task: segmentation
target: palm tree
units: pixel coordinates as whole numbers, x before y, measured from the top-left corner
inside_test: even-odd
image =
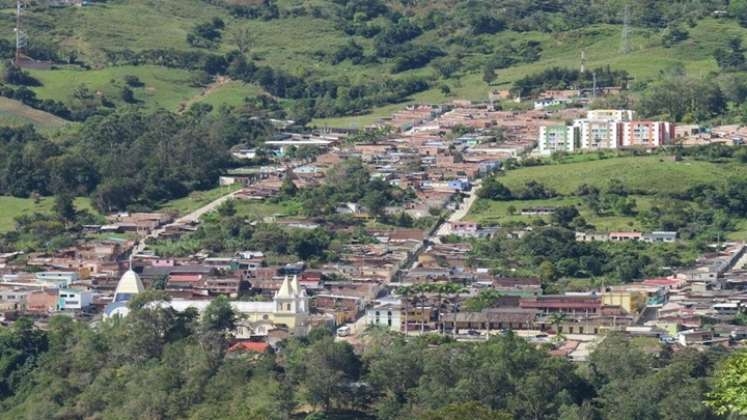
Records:
[[[403,303],[404,315],[404,333],[406,337],[408,333],[408,316],[410,304],[410,299],[414,296],[415,292],[414,288],[411,286],[402,286],[397,289],[397,293],[400,297]]]
[[[555,312],[557,313],[552,313],[548,319],[555,329],[556,334],[556,338],[559,340],[564,338],[560,331],[560,325],[568,319],[567,314],[559,312]]]
[[[435,290],[438,295],[439,313],[439,320],[441,320],[442,334],[445,334],[445,324],[441,318],[441,311],[445,308],[447,312],[449,312],[450,304],[453,296],[457,295],[465,290],[460,284],[454,283],[442,283],[434,285]]]

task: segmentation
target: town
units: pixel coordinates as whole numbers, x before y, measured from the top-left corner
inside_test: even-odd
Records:
[[[747,416],[747,52],[747,0],[622,1],[618,0],[11,0],[0,4],[0,163],[0,419],[499,420],[582,420],[735,419]]]
[[[578,109],[536,110],[501,111],[484,104],[459,101],[441,106],[408,106],[369,128],[370,140],[349,141],[356,133],[326,130],[306,135],[290,133],[268,143],[277,165],[234,169],[220,178],[221,185],[238,187],[229,194],[178,220],[167,213],[114,213],[105,225],[84,226],[100,238],[50,253],[9,253],[1,255],[0,303],[5,323],[29,314],[42,326],[50,316],[60,314],[86,320],[127,316],[129,300],[148,289],[157,288],[169,295],[168,305],[180,312],[192,307],[201,312],[215,296],[226,296],[242,319],[233,335],[236,350],[247,342],[273,346],[289,336],[303,336],[316,327],[334,328],[339,339],[357,344],[357,336],[373,326],[409,335],[440,334],[466,341],[476,341],[511,331],[538,345],[552,343],[554,355],[584,362],[593,347],[612,330],[631,336],[651,337],[673,347],[738,346],[747,336],[747,329],[734,323],[747,306],[745,243],[723,241],[701,256],[695,265],[674,270],[667,276],[561,293],[547,293],[540,277],[518,277],[495,272],[470,258],[476,241],[508,235],[520,237],[532,231],[532,226],[513,228],[464,220],[479,192],[483,180],[502,172],[506,163],[558,152],[624,150],[651,153],[676,141],[732,143],[732,135],[691,136],[692,129],[680,134],[670,122],[636,120],[630,110],[593,110],[569,126],[556,123],[579,113]],[[368,240],[353,240],[342,245],[334,262],[293,261],[278,265],[261,250],[246,248],[230,254],[205,250],[185,257],[160,256],[148,245],[161,240],[175,240],[197,230],[202,216],[237,201],[261,202],[280,195],[289,181],[297,190],[322,185],[333,168],[348,160],[360,161],[376,181],[411,192],[403,202],[374,210],[359,202],[338,203],[334,212],[358,223]],[[677,231],[575,232],[577,242],[634,241],[669,244],[678,241]],[[339,225],[318,218],[272,217],[272,223],[296,230],[351,230],[349,221]],[[377,215],[404,219],[410,222],[400,227],[371,223]],[[554,214],[554,207],[522,208],[521,215],[538,216]],[[237,148],[233,156],[240,161],[252,161],[257,151]],[[301,149],[309,152],[302,158],[288,158]],[[473,305],[483,297],[487,304]]]

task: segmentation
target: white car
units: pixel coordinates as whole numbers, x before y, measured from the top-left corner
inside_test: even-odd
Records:
[[[348,326],[343,326],[337,329],[337,336],[340,337],[345,337],[350,335],[351,333],[351,328]]]

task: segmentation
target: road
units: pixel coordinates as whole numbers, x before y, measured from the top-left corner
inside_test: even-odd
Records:
[[[202,216],[215,210],[228,200],[232,199],[242,191],[242,188],[220,197],[204,206],[197,209],[186,215],[180,217],[174,221],[174,224],[189,224],[198,222]],[[145,242],[149,239],[155,239],[165,232],[165,227],[164,226],[153,230],[147,235],[140,239],[133,249],[133,253],[136,254],[143,252],[146,247]],[[302,161],[296,161],[288,165],[291,170],[304,165],[308,164],[308,162]]]
[[[405,268],[413,269],[417,267],[419,255],[426,251],[431,244],[436,243],[440,243],[439,237],[447,235],[452,231],[449,223],[459,221],[466,216],[477,197],[477,192],[480,188],[481,184],[481,180],[477,180],[466,199],[455,211],[450,214],[448,218],[439,225],[435,227],[414,253],[403,263],[401,264],[400,268],[395,275],[395,281],[401,281],[401,277]]]
[[[477,198],[477,192],[479,191],[481,184],[481,180],[477,180],[470,191],[468,196],[457,210],[452,213],[444,223],[440,226],[436,232],[436,237],[445,236],[451,233],[451,223],[460,221],[467,215],[471,207]]]

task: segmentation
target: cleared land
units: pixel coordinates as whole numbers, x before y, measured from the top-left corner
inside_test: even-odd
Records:
[[[612,179],[618,179],[630,190],[643,192],[648,195],[634,194],[630,196],[636,201],[638,211],[645,210],[664,199],[655,195],[680,192],[698,184],[713,183],[731,177],[747,177],[747,165],[732,162],[723,164],[692,160],[676,162],[665,156],[647,156],[642,157],[625,157],[523,168],[509,171],[497,179],[512,190],[521,188],[529,181],[536,181],[566,196],[542,200],[520,200],[498,201],[479,199],[473,206],[465,219],[489,225],[519,222],[529,223],[539,218],[549,222],[549,216],[524,216],[520,214],[522,208],[539,207],[577,206],[582,216],[599,231],[640,230],[644,229],[635,217],[617,216],[597,216],[585,206],[582,199],[571,195],[582,184],[592,185],[604,190]],[[747,240],[747,221],[741,220],[737,222],[737,230],[726,235],[730,239]]]
[[[68,121],[51,114],[30,107],[18,101],[10,99],[4,97],[0,97],[0,124],[10,126],[19,126],[31,124],[42,130],[51,130],[59,128],[66,124]]]
[[[580,185],[586,184],[602,188],[606,187],[612,179],[618,179],[631,190],[655,193],[659,192],[666,193],[682,192],[697,184],[716,182],[732,176],[739,177],[747,176],[747,165],[732,163],[721,164],[687,159],[678,162],[667,156],[652,156],[636,157],[632,156],[575,163],[530,167],[509,171],[498,180],[512,189],[521,187],[529,181],[534,180],[565,195],[573,193]]]
[[[54,205],[54,197],[44,197],[35,203],[33,199],[27,198],[20,198],[4,196],[0,196],[0,233],[6,232],[12,230],[15,226],[15,218],[24,214],[31,214],[36,212],[49,213]],[[95,212],[88,198],[80,197],[75,200],[75,205],[77,209]]]

